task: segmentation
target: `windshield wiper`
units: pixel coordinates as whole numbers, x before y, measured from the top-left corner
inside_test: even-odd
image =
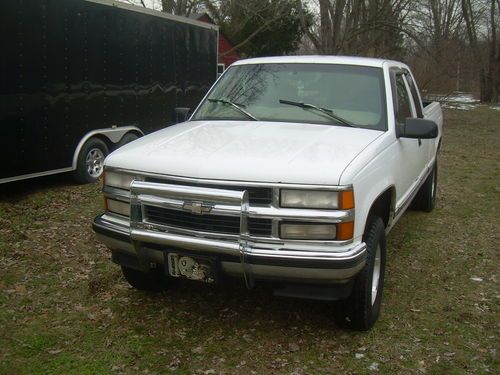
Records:
[[[354,124],[347,120],[335,114],[333,110],[326,108],[316,106],[312,104],[307,103],[284,100],[280,99],[279,102],[282,104],[291,105],[303,108],[315,109],[315,110],[319,111],[333,119],[341,123],[346,126],[352,127],[356,127]]]
[[[241,105],[235,103],[225,99],[220,99],[208,98],[207,100],[211,102],[221,103],[224,104],[228,105],[247,116],[249,118],[255,121],[259,121],[257,118],[250,113],[244,109],[243,109]]]

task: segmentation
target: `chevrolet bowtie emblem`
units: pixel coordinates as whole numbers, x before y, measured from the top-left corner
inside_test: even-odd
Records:
[[[208,205],[204,205],[204,203],[202,202],[185,202],[183,205],[183,210],[191,212],[192,214],[201,215],[208,213],[212,210],[212,206]]]

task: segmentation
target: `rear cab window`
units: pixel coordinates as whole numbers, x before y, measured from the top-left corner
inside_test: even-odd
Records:
[[[405,74],[406,81],[410,89],[410,90],[415,106],[416,113],[418,118],[423,118],[423,114],[421,102],[416,85],[410,73],[409,72]]]
[[[395,85],[396,90],[397,104],[395,114],[397,123],[404,124],[406,118],[413,117],[412,110],[412,104],[411,100],[403,74],[396,74]]]

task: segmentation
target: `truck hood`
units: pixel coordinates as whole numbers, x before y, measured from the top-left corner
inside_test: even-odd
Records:
[[[337,185],[344,169],[364,148],[384,132],[366,129],[324,125],[257,121],[191,121],[172,126],[151,134],[122,147],[108,156],[105,163],[107,167],[121,168],[150,173],[197,178],[260,182]]]

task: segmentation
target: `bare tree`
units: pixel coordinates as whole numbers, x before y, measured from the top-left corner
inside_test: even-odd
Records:
[[[500,21],[500,0],[462,0],[462,7],[464,18],[466,25],[467,35],[471,48],[474,50],[477,63],[479,66],[480,96],[481,101],[499,103],[500,81],[500,42],[497,37],[497,28]],[[482,31],[486,29],[486,32]]]
[[[410,16],[409,27],[415,30],[415,33],[429,45],[431,49],[438,53],[442,43],[455,39],[460,39],[464,36],[463,27],[463,16],[461,8],[461,0],[420,0],[414,7]]]
[[[161,0],[162,10],[164,12],[173,14],[177,15],[188,16],[197,11],[202,3],[202,0]]]
[[[412,30],[415,40],[408,39],[406,49],[408,60],[412,65],[414,72],[417,76],[421,87],[443,93],[464,89],[472,89],[472,71],[474,67],[469,58],[469,50],[464,42],[465,36],[460,0],[421,0],[415,3],[408,18],[406,28]]]
[[[407,0],[317,0],[316,6],[319,10],[319,14],[314,25],[306,29],[306,34],[320,54],[347,54],[377,56],[400,56],[403,43],[403,36],[404,32],[403,25],[410,9],[411,1]]]

